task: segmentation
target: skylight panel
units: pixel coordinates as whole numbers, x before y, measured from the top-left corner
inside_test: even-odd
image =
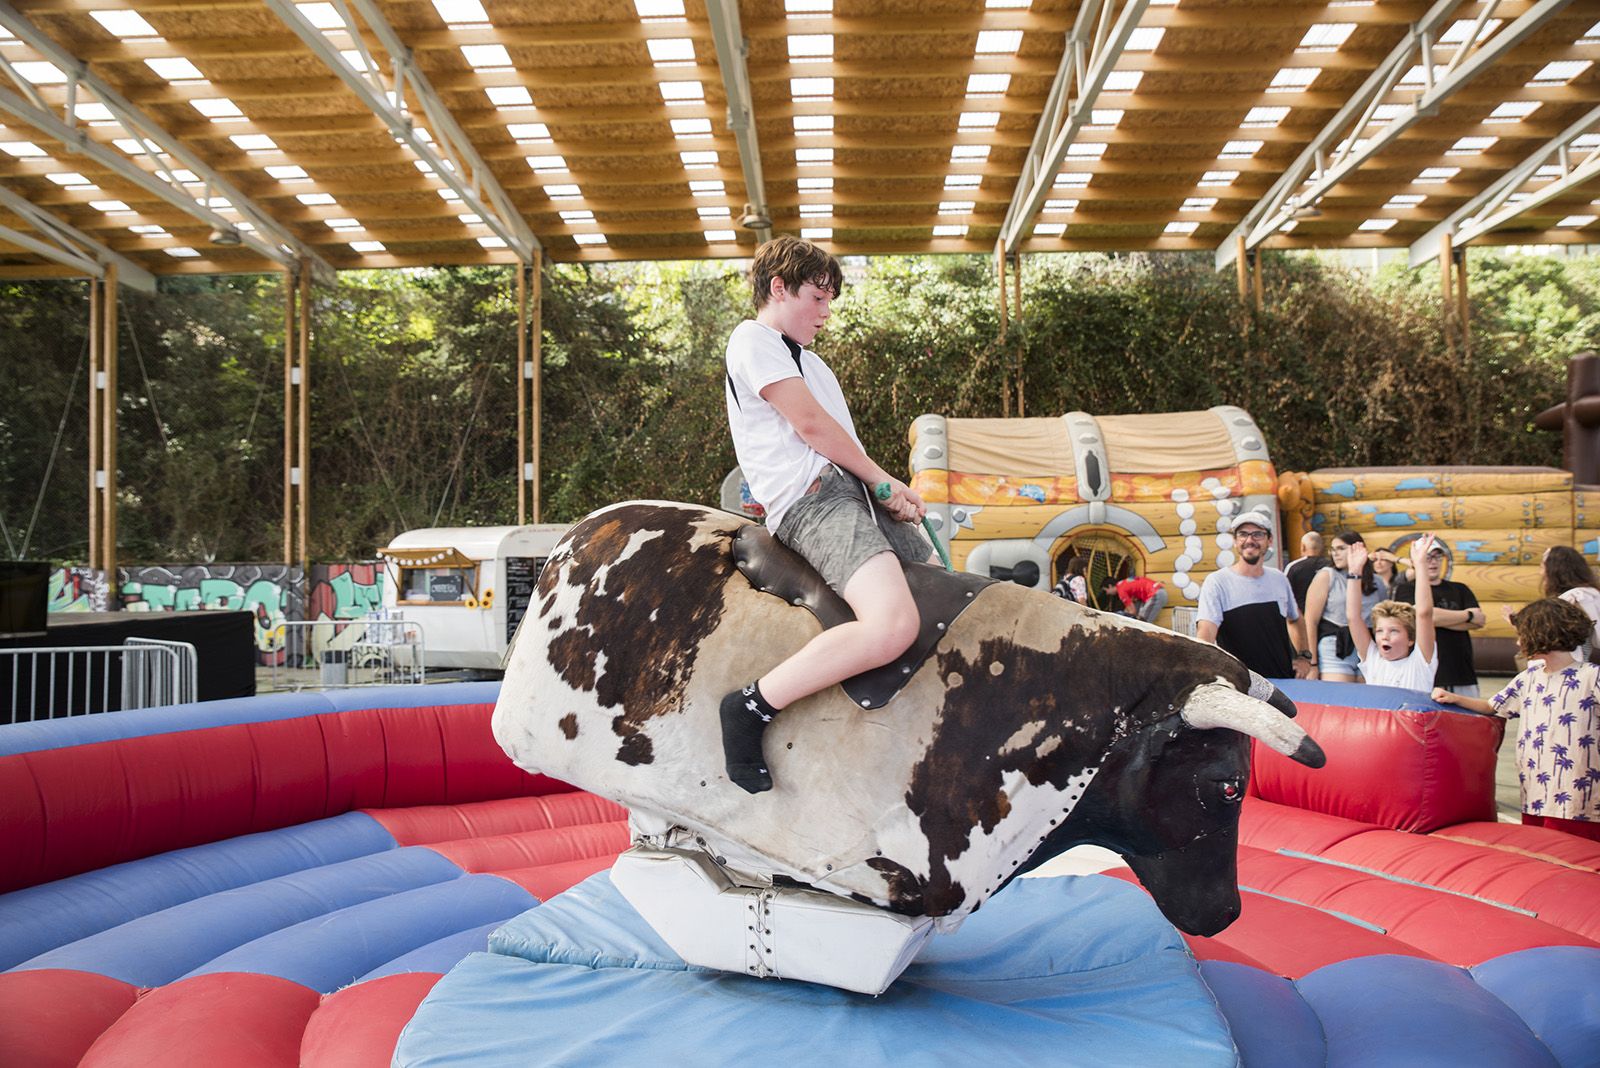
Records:
[[[975,189],[981,186],[982,176],[974,174],[952,174],[944,176],[944,189]]]
[[[193,172],[186,169],[180,168],[168,171],[174,179],[183,184],[199,184],[199,177]]]
[[[452,26],[476,24],[487,24],[489,20],[486,12],[479,0],[433,0],[433,5],[444,22]]]
[[[1417,183],[1428,184],[1435,184],[1447,182],[1459,173],[1460,167],[1430,167],[1424,169],[1415,180]]]
[[[1164,36],[1165,29],[1160,27],[1139,27],[1132,31],[1125,46],[1124,50],[1130,52],[1151,52],[1155,50]]]
[[[550,141],[550,136],[547,125],[543,123],[512,123],[507,126],[508,133],[516,140],[520,142],[527,142]]]
[[[1458,139],[1447,151],[1447,155],[1471,155],[1481,153],[1495,144],[1500,138],[1492,136],[1466,136]]]
[[[1213,187],[1231,185],[1238,177],[1240,172],[1231,170],[1207,170],[1197,184],[1202,187]]]
[[[1000,116],[998,112],[962,112],[959,117],[958,124],[958,129],[965,130],[991,130],[997,127]]]
[[[1236,159],[1253,157],[1263,146],[1264,142],[1259,140],[1231,140],[1226,143],[1217,158],[1222,159]]]
[[[975,201],[941,201],[938,206],[938,215],[961,215],[970,214],[975,206]]]
[[[173,246],[162,250],[171,257],[183,259],[197,258],[201,255],[198,251],[191,247],[185,246]]]
[[[533,104],[531,95],[526,87],[518,86],[492,86],[485,89],[486,94],[493,105],[497,107],[527,107]]]
[[[1193,221],[1173,221],[1165,224],[1163,233],[1167,235],[1192,235],[1197,229],[1200,223]]]
[[[1600,134],[1591,133],[1582,135],[1573,140],[1570,145],[1573,150],[1588,151],[1600,147]]]
[[[824,227],[804,228],[801,229],[801,237],[806,240],[819,241],[827,241],[832,239],[834,230],[830,227]]]
[[[125,202],[118,200],[95,200],[90,202],[90,207],[109,214],[130,213],[131,209]]]
[[[1345,43],[1355,28],[1355,23],[1316,23],[1309,28],[1297,46],[1297,51],[1306,52],[1334,52]]]
[[[1218,201],[1216,197],[1191,197],[1185,199],[1180,207],[1179,211],[1209,211],[1213,209]]]
[[[45,61],[23,61],[10,64],[13,70],[26,81],[34,85],[60,84],[66,81],[66,75],[53,64]]]
[[[343,62],[353,69],[359,72],[373,72],[377,69],[374,61],[370,61],[368,57],[358,50],[352,49],[348,50],[341,50],[339,54]]]
[[[130,138],[119,138],[113,140],[112,144],[127,155],[140,155],[145,154],[146,150],[144,143],[136,139]]]
[[[1107,148],[1106,143],[1074,143],[1067,146],[1066,157],[1078,159],[1097,159],[1103,156]]]
[[[785,13],[789,15],[815,15],[832,13],[833,7],[833,0],[784,0]]]
[[[1397,194],[1392,196],[1384,206],[1384,210],[1409,210],[1418,206],[1426,200],[1426,196],[1419,194]]]
[[[280,181],[289,181],[306,180],[308,176],[304,169],[297,165],[275,165],[264,168],[269,176]]]
[[[833,214],[834,208],[832,204],[802,204],[799,208],[799,213],[802,218],[824,218],[829,217]]]
[[[559,154],[546,154],[524,157],[527,164],[538,174],[565,172],[569,168],[563,156]]]
[[[296,4],[297,11],[313,26],[324,30],[345,28],[345,24],[337,9],[331,3],[318,2]]]
[[[106,105],[96,102],[78,103],[73,110],[77,120],[96,124],[116,122],[115,116]]]
[[[595,217],[592,211],[580,209],[560,210],[559,215],[565,224],[571,225],[590,224],[595,223]]]
[[[798,177],[797,182],[797,187],[800,192],[828,192],[834,189],[834,179],[830,177]]]
[[[40,158],[47,157],[48,153],[37,145],[29,141],[9,141],[0,143],[0,151],[14,158]]]
[[[1521,121],[1527,118],[1541,106],[1541,102],[1535,101],[1508,101],[1499,104],[1485,121],[1491,123],[1500,123]]]
[[[1562,170],[1560,166],[1556,164],[1547,164],[1538,168],[1534,173],[1532,177],[1536,180],[1544,179],[1545,180],[1554,179],[1562,177]]]
[[[1022,30],[983,30],[978,33],[975,54],[979,55],[1002,54],[1013,54],[1018,50],[1022,37]]]
[[[497,235],[483,235],[476,238],[477,243],[482,247],[486,249],[502,249],[507,247],[505,240]]]
[[[1079,201],[1075,199],[1047,199],[1042,209],[1043,213],[1070,213],[1075,211],[1079,205]]]
[[[708,243],[729,243],[736,242],[737,238],[736,231],[729,229],[716,229],[714,230],[706,230],[703,235]]]
[[[1062,236],[1066,229],[1066,224],[1061,222],[1048,222],[1042,221],[1036,223],[1033,228],[1034,236],[1057,237]]]
[[[1011,75],[1007,74],[971,74],[968,78],[965,94],[969,97],[983,97],[1004,95],[1008,89]]]
[[[954,145],[951,150],[950,163],[982,162],[988,159],[990,152],[990,145]]]
[[[690,180],[689,187],[692,195],[697,197],[726,195],[725,183],[721,180]]]
[[[306,193],[298,194],[295,198],[302,204],[308,206],[326,206],[336,204],[336,200],[330,193]]]
[[[712,134],[710,119],[700,118],[675,118],[670,120],[670,125],[675,137],[680,138],[690,138],[707,137]]]
[[[790,78],[790,89],[792,98],[796,100],[817,99],[830,99],[834,92],[834,79],[829,77]]]
[[[813,116],[807,115],[795,115],[792,120],[795,133],[802,135],[815,135],[832,133],[834,129],[834,117],[830,115]]]
[[[1266,106],[1252,107],[1240,125],[1244,128],[1264,128],[1275,127],[1285,119],[1290,111],[1290,107]]]
[[[685,151],[679,153],[681,162],[686,168],[707,168],[718,164],[718,154],[714,151]]]
[[[249,152],[277,150],[278,146],[270,136],[263,134],[238,134],[230,136],[229,140],[242,150]]]
[[[1438,43],[1444,45],[1460,45],[1466,43],[1476,19],[1461,19],[1452,22],[1438,39]],[[1502,25],[1502,20],[1491,18],[1484,25],[1474,40],[1480,43],[1492,35]]]
[[[1395,226],[1398,220],[1390,218],[1371,218],[1360,222],[1358,230],[1366,232],[1385,232]]]
[[[508,50],[501,44],[472,44],[460,46],[460,50],[467,63],[476,70],[503,70],[513,68]],[[651,41],[652,46],[658,42]]]
[[[701,206],[696,209],[698,217],[702,219],[728,218],[731,217],[731,209],[726,206]]]
[[[111,34],[123,40],[159,37],[158,31],[138,13],[130,10],[104,10],[88,12],[92,18]]]
[[[1369,125],[1385,125],[1392,121],[1408,110],[1409,105],[1401,104],[1380,104],[1374,110]]]
[[[607,239],[604,234],[596,233],[578,233],[571,236],[576,243],[581,246],[598,246],[607,244]]]
[[[478,225],[482,224],[482,218],[478,214],[472,213],[461,213],[456,216],[461,223],[468,225]]]
[[[1412,65],[1397,84],[1401,87],[1413,88],[1422,87],[1427,84],[1425,67],[1421,65]],[[1433,79],[1436,83],[1444,75],[1446,68],[1444,64],[1435,64],[1433,68]]]
[[[243,113],[234,102],[227,98],[206,98],[189,100],[190,105],[205,117],[212,119],[238,118],[243,117]]]
[[[339,217],[322,220],[326,226],[336,231],[350,231],[363,230],[364,226],[357,219],[348,217]]]
[[[985,5],[986,9],[1026,9],[1030,7],[1032,0],[986,0]]]
[[[1592,61],[1582,60],[1554,61],[1544,66],[1527,85],[1531,87],[1564,85],[1583,73],[1593,65]]]
[[[696,59],[693,42],[690,38],[662,38],[647,40],[647,47],[653,63],[657,64],[678,63],[692,63]]]
[[[202,72],[188,59],[180,57],[144,59],[145,65],[166,81],[182,81],[205,80]]]
[[[1587,44],[1600,43],[1600,23],[1596,23],[1583,33],[1576,43],[1583,44]]]
[[[1134,92],[1142,81],[1143,72],[1139,71],[1112,71],[1107,76],[1103,86],[1103,92]]]
[[[1091,109],[1090,120],[1084,128],[1094,130],[1106,130],[1116,128],[1126,113],[1120,109]]]
[[[150,236],[165,235],[166,231],[162,226],[153,224],[140,224],[127,227],[130,232],[144,236]]]
[[[1085,172],[1067,172],[1058,174],[1053,183],[1054,187],[1079,189],[1086,188],[1090,183],[1092,175]]]
[[[834,150],[830,148],[796,148],[795,153],[797,165],[810,165],[831,164],[834,160]]]
[[[382,242],[374,240],[351,241],[348,246],[354,251],[360,253],[369,253],[382,252],[386,251],[386,247]]]
[[[788,35],[787,40],[788,54],[791,60],[816,60],[830,58],[834,55],[834,39],[832,34],[813,34],[809,35]]]
[[[968,232],[968,224],[940,224],[932,227],[932,235],[937,238],[942,237],[965,237]]]
[[[543,190],[548,198],[553,201],[581,199],[582,195],[579,185],[574,184],[554,184],[544,186]]]
[[[85,187],[93,184],[88,178],[78,172],[58,172],[46,174],[46,178],[57,185],[67,188],[76,187]]]
[[[659,83],[659,90],[663,99],[668,105],[697,102],[704,102],[704,91],[702,83],[698,81],[664,82]]]
[[[1559,228],[1582,228],[1596,221],[1596,216],[1592,215],[1568,215],[1555,224]]]
[[[1274,75],[1268,87],[1268,92],[1291,92],[1302,91],[1311,85],[1321,73],[1321,69],[1314,67],[1286,67],[1278,70]]]
[[[683,0],[633,0],[640,19],[681,18],[685,16],[685,10]]]

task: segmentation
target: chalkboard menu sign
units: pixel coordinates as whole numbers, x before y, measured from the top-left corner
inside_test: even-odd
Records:
[[[525,614],[532,599],[539,573],[545,563],[546,557],[508,557],[505,562],[506,568],[505,600],[506,608],[506,641],[509,646],[515,635],[517,628]]]
[[[436,602],[459,602],[463,600],[466,590],[466,579],[460,572],[441,575],[430,575],[428,581],[429,599]]]

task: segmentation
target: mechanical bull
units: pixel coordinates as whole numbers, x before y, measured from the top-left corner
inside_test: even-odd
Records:
[[[1294,707],[1270,685],[1216,647],[1017,586],[915,564],[907,568],[925,633],[901,661],[800,702],[772,721],[764,748],[777,788],[752,796],[726,780],[719,732],[718,699],[794,652],[846,607],[791,553],[742,517],[683,503],[629,502],[596,512],[575,526],[548,561],[511,651],[493,723],[497,741],[517,763],[618,801],[630,808],[636,845],[613,868],[613,881],[685,960],[734,971],[805,978],[875,993],[887,987],[933,930],[950,930],[1012,878],[1078,843],[1096,843],[1122,854],[1165,915],[1185,932],[1215,934],[1239,915],[1235,844],[1252,737],[1306,765],[1322,766],[1322,751],[1290,718]]]

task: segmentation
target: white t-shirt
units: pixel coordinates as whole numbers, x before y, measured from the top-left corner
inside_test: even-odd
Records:
[[[1408,657],[1400,660],[1388,660],[1383,658],[1377,642],[1373,641],[1369,645],[1360,667],[1363,678],[1368,684],[1394,687],[1431,693],[1438,665],[1437,645],[1432,660],[1424,660],[1418,647],[1414,645]]]
[[[785,514],[830,461],[807,444],[783,416],[759,394],[762,388],[788,378],[801,377],[820,406],[860,444],[848,407],[836,376],[814,352],[799,347],[798,364],[788,345],[795,344],[778,331],[751,319],[738,325],[729,338],[726,355],[728,379],[724,386],[728,416],[737,459],[753,498],[765,507],[767,527],[776,530]]]
[[[1600,645],[1600,592],[1591,587],[1581,586],[1567,590],[1560,595],[1560,599],[1570,602],[1583,610],[1595,624],[1591,639],[1592,644]]]

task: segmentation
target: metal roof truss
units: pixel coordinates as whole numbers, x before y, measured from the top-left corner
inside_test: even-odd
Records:
[[[94,277],[104,277],[106,264],[115,264],[120,282],[145,292],[155,292],[156,277],[140,265],[101,244],[83,232],[39,208],[10,190],[0,187],[0,205],[28,222],[42,237],[36,237],[0,225],[0,238],[52,261]]]
[[[748,43],[742,33],[737,0],[706,0],[706,12],[712,28],[714,44],[728,102],[727,121],[736,141],[748,200],[745,218],[764,221],[767,225],[752,227],[760,243],[771,238],[771,219],[766,199],[763,173],[754,119],[754,107],[747,65]]]

